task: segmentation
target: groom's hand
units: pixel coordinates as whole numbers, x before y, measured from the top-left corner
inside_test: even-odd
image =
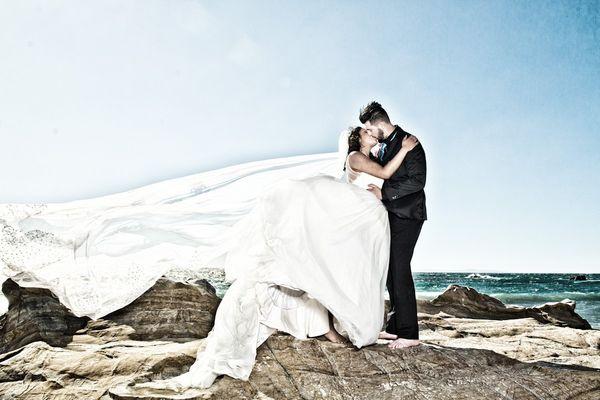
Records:
[[[382,199],[382,195],[381,188],[373,184],[368,184],[368,186],[367,190],[374,194],[380,201]]]

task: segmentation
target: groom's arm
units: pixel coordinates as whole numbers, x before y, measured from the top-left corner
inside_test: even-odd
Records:
[[[407,170],[407,176],[401,178],[386,180],[382,188],[382,200],[393,200],[419,191],[424,188],[426,179],[426,162],[424,150],[420,144],[409,152],[404,160],[405,166]]]

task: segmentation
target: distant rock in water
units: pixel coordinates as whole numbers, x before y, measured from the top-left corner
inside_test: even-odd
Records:
[[[587,280],[587,276],[585,275],[573,275],[568,279],[578,281]]]
[[[566,299],[560,302],[553,302],[534,307],[508,306],[497,299],[488,295],[479,293],[475,289],[458,285],[450,285],[445,291],[433,300],[418,300],[418,311],[430,314],[436,314],[441,311],[461,318],[480,318],[496,320],[501,320],[532,317],[539,322],[580,329],[591,329],[590,323],[575,312],[576,301]]]
[[[422,398],[455,399],[458,392],[463,399],[498,398],[530,399],[549,398],[556,399],[599,398],[598,374],[600,370],[600,331],[587,328],[575,311],[575,303],[567,300],[531,308],[508,307],[498,300],[467,287],[452,285],[433,301],[418,300],[419,333],[422,345],[405,349],[389,349],[384,341],[360,349],[315,338],[300,340],[281,332],[274,334],[257,349],[257,362],[248,382],[221,376],[208,390],[191,389],[182,394],[132,388],[132,383],[166,378],[186,372],[195,360],[196,352],[214,323],[214,316],[220,300],[206,280],[176,281],[163,277],[149,290],[129,305],[96,321],[75,317],[46,289],[20,288],[13,280],[4,284],[2,289],[9,299],[9,310],[0,320],[0,342],[5,350],[0,355],[0,398],[20,399],[44,397],[51,393],[53,399],[89,398],[108,399],[195,399],[206,398],[217,399]]]

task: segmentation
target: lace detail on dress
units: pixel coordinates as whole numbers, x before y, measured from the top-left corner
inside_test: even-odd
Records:
[[[74,239],[63,239],[53,233],[37,229],[29,230],[21,230],[9,224],[12,215],[16,218],[23,218],[33,215],[27,207],[6,207],[1,210],[1,214],[7,219],[0,219],[0,277],[2,282],[7,278],[13,278],[20,286],[50,289],[61,303],[79,317],[86,315],[94,320],[130,303],[142,294],[161,276],[169,269],[170,265],[162,263],[147,265],[136,261],[135,254],[115,261],[111,256],[99,255],[91,259],[75,257],[76,244]],[[119,297],[112,296],[116,292],[125,294]],[[110,269],[111,274],[104,273]],[[39,211],[45,207],[38,207]]]

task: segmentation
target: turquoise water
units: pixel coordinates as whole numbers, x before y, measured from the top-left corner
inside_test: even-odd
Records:
[[[589,322],[596,329],[600,329],[600,274],[585,274],[588,280],[576,281],[568,279],[574,274],[533,274],[511,273],[448,273],[414,272],[413,277],[418,298],[425,299],[432,299],[445,290],[449,285],[454,284],[471,287],[482,293],[495,297],[504,303],[525,306],[534,306],[549,302],[560,301],[567,298],[576,301],[575,311]]]

